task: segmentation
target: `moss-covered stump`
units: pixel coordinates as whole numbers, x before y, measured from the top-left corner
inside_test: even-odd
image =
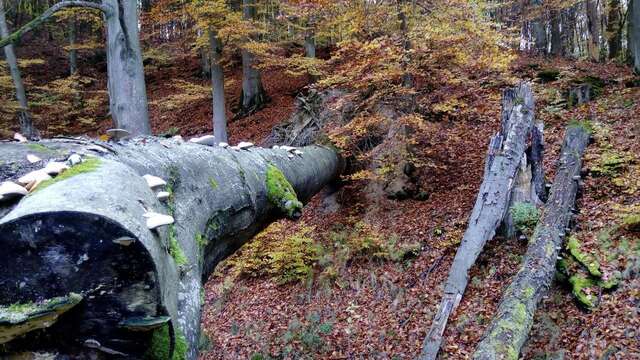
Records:
[[[281,216],[299,217],[303,203],[336,177],[339,169],[338,156],[332,149],[316,146],[305,147],[292,159],[288,150],[253,148],[245,150],[200,145],[175,139],[168,140],[149,137],[113,143],[76,139],[41,141],[37,146],[43,162],[33,165],[25,157],[34,151],[33,144],[0,143],[5,171],[0,171],[0,181],[15,180],[51,160],[68,161],[73,153],[84,160],[52,180],[42,183],[28,195],[11,203],[0,203],[0,264],[13,270],[0,274],[0,306],[36,303],[73,293],[81,295],[83,300],[46,327],[33,325],[10,331],[18,337],[8,339],[2,348],[7,352],[46,351],[81,357],[95,352],[141,359],[150,347],[163,359],[171,352],[179,358],[196,359],[200,333],[201,289],[218,262],[231,254],[269,223]],[[161,328],[168,328],[170,341],[154,345]],[[145,174],[161,178],[153,188]]]

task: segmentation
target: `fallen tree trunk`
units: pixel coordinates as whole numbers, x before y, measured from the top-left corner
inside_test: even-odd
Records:
[[[0,180],[14,179],[51,159],[73,159],[71,153],[84,154],[84,161],[51,180],[41,183],[17,204],[6,206],[0,222],[0,262],[5,270],[0,275],[0,326],[0,351],[12,352],[39,350],[86,356],[91,354],[140,358],[152,344],[153,332],[164,328],[166,353],[186,342],[185,358],[196,359],[199,336],[203,284],[217,264],[270,222],[284,215],[297,218],[302,205],[336,176],[339,170],[339,159],[334,151],[320,146],[309,146],[295,151],[280,149],[210,147],[181,141],[144,138],[117,144],[70,140],[46,141],[28,144],[0,143],[3,162],[0,166]],[[59,314],[59,307],[47,306],[49,323],[37,323],[43,312],[32,309],[31,302],[38,304],[70,304]],[[164,179],[166,184],[148,184],[159,179],[144,180],[146,173]],[[27,153],[44,159],[34,165],[26,160]]]
[[[522,347],[527,338],[538,303],[547,290],[553,278],[557,257],[570,221],[572,209],[574,205],[582,162],[581,158],[589,140],[589,131],[582,126],[569,126],[562,149],[560,163],[553,183],[549,199],[545,206],[543,215],[535,229],[533,237],[529,244],[523,264],[504,294],[496,315],[482,339],[472,359],[480,360],[518,359]]]
[[[514,88],[506,90],[503,95],[502,106],[502,119],[500,132],[491,138],[485,166],[484,177],[466,231],[456,254],[445,285],[443,297],[424,342],[421,354],[418,358],[422,360],[436,359],[449,316],[458,305],[468,284],[468,273],[488,240],[493,237],[506,215],[516,176],[527,147],[527,143],[533,126],[534,112],[534,100],[530,85],[523,83]]]

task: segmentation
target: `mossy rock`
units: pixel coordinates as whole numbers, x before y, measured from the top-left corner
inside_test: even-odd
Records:
[[[625,216],[622,221],[623,225],[627,230],[635,232],[640,232],[640,214],[630,214],[632,215]]]
[[[266,180],[267,196],[270,202],[290,218],[300,218],[303,205],[298,199],[295,191],[290,183],[280,169],[269,163],[266,173]]]

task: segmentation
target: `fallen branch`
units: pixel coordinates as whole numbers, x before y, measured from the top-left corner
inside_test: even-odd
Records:
[[[436,360],[449,316],[458,305],[468,284],[468,273],[488,240],[494,237],[508,210],[509,202],[517,173],[526,150],[534,119],[534,100],[530,85],[525,82],[514,88],[506,90],[503,95],[502,106],[502,120],[500,132],[491,138],[485,166],[484,177],[465,233],[452,264],[445,286],[443,297],[424,342],[422,352],[418,359],[423,360]]]
[[[534,234],[529,244],[523,264],[504,294],[496,314],[472,358],[478,360],[517,359],[530,330],[538,303],[549,287],[553,278],[558,254],[567,231],[577,191],[581,164],[581,157],[588,143],[589,131],[580,125],[572,125],[567,130],[561,154],[560,164],[552,185],[549,199],[545,206],[543,215],[535,229]]]

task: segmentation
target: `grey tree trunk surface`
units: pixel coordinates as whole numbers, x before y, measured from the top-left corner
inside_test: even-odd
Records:
[[[630,0],[628,12],[628,45],[634,71],[638,74],[640,74],[640,0]]]
[[[77,38],[77,22],[75,18],[76,17],[72,17],[69,22],[69,47],[70,45],[69,54],[69,71],[70,75],[74,75],[78,70],[77,59],[78,58],[77,53],[77,49],[75,49]]]
[[[503,92],[501,129],[490,141],[485,167],[484,177],[464,235],[453,262],[445,285],[443,297],[424,341],[422,352],[418,359],[436,359],[449,316],[458,305],[468,284],[468,273],[488,240],[492,238],[505,217],[517,173],[524,155],[533,124],[535,104],[530,84],[522,83],[516,87]]]
[[[316,146],[301,147],[302,154],[291,157],[289,151],[255,148],[241,150],[147,137],[116,143],[73,140],[53,140],[40,142],[38,147],[15,143],[0,143],[4,162],[0,167],[0,181],[17,178],[35,166],[26,160],[26,153],[35,154],[45,160],[66,160],[71,153],[83,154],[84,162],[71,168],[70,173],[38,188],[16,204],[0,204],[0,245],[5,251],[0,252],[0,263],[9,270],[0,277],[0,307],[64,297],[81,300],[49,327],[35,331],[24,330],[25,323],[8,323],[0,310],[0,340],[12,333],[23,336],[4,344],[6,351],[41,350],[81,356],[118,354],[130,358],[140,358],[149,346],[153,330],[168,323],[178,339],[184,337],[188,346],[186,358],[197,359],[203,284],[217,263],[232,253],[270,222],[286,214],[296,216],[297,212],[288,212],[291,206],[302,207],[301,203],[290,199],[286,190],[288,182],[301,202],[306,201],[337,176],[340,166],[337,154],[332,149]],[[169,215],[176,219],[173,224],[150,231],[145,215],[151,212]],[[147,174],[158,176],[167,182],[166,186],[152,190],[142,176]],[[159,191],[169,192],[169,198],[161,202],[156,196]],[[39,320],[32,315],[28,321]]]
[[[242,93],[240,99],[240,115],[248,115],[262,108],[268,101],[268,97],[263,87],[260,71],[254,67],[255,57],[251,52],[244,48],[241,49],[243,79],[242,80]],[[247,21],[254,20],[256,15],[256,4],[255,0],[242,0],[242,5],[243,19]]]
[[[599,60],[600,54],[600,18],[598,8],[599,0],[586,0],[586,8],[588,24],[589,36],[588,46],[589,56],[595,60]]]
[[[607,32],[608,54],[609,59],[614,59],[618,57],[622,48],[622,10],[620,0],[608,0]]]
[[[122,0],[103,0],[104,4],[114,9],[112,13],[105,17],[107,28],[107,44],[106,48],[107,54],[108,84],[111,116],[115,127],[126,130],[133,136],[151,134],[148,111],[147,98],[143,64],[138,31],[137,2]]]
[[[547,38],[546,28],[544,18],[541,16],[537,18],[530,21],[529,24],[531,35],[533,39],[534,51],[539,54],[546,54],[548,45]],[[542,5],[542,0],[531,0],[528,9],[535,11],[539,10]]]
[[[504,293],[496,315],[485,333],[472,358],[478,360],[518,359],[522,347],[532,326],[534,315],[538,304],[547,291],[553,278],[559,249],[562,245],[566,230],[569,224],[578,188],[578,181],[582,163],[581,158],[589,139],[589,133],[582,125],[568,127],[561,152],[560,163],[553,182],[549,199],[544,208],[543,215],[535,229],[521,268]]]
[[[137,2],[121,0],[103,0],[99,3],[90,1],[66,0],[52,6],[40,15],[13,33],[5,36],[0,40],[0,47],[5,47],[18,40],[21,36],[37,27],[58,11],[70,7],[81,7],[97,9],[103,12],[107,28],[107,41],[106,45],[108,74],[108,84],[110,104],[110,111],[115,127],[126,130],[133,136],[151,134],[148,112],[146,89],[140,44],[138,33]]]
[[[221,64],[222,52],[222,44],[214,30],[209,30],[209,34],[211,53],[211,71],[210,69],[212,83],[213,128],[216,145],[222,142],[228,142],[226,109],[225,105],[224,80],[224,70]]]
[[[4,47],[5,58],[13,81],[19,108],[17,115],[21,133],[28,138],[36,138],[39,136],[37,131],[33,124],[33,122],[29,112],[28,102],[24,86],[14,50],[12,45],[10,44]],[[9,36],[8,24],[7,23],[5,11],[4,0],[0,0],[0,38],[5,38]]]
[[[316,50],[315,33],[312,28],[310,28],[306,30],[305,35],[304,47],[305,51],[305,56],[309,58],[315,58],[316,56]]]
[[[550,53],[555,56],[563,56],[563,46],[561,26],[561,11],[556,9],[555,9],[550,12],[551,30],[551,48]]]

